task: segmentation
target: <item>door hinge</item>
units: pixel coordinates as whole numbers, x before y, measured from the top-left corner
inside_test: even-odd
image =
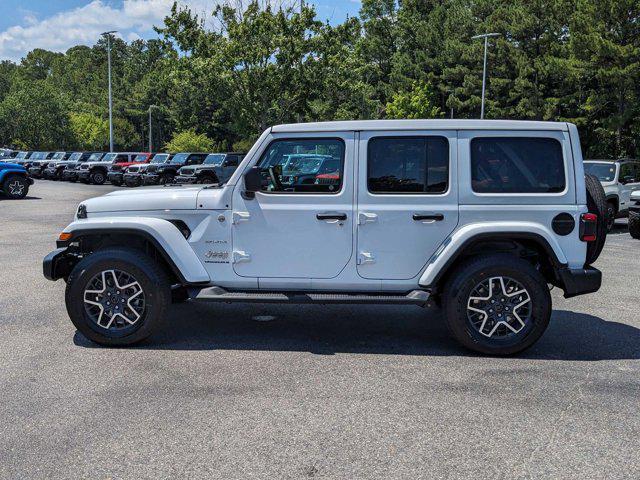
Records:
[[[358,215],[358,224],[361,225],[377,221],[378,216],[374,213],[363,212],[359,212]]]
[[[248,221],[250,218],[250,213],[248,212],[233,212],[232,217],[232,224],[237,224],[242,221]]]
[[[358,256],[357,263],[359,265],[361,265],[369,263],[375,263],[375,258],[371,253],[367,252],[360,252]]]
[[[250,254],[243,251],[235,251],[234,249],[233,254],[233,263],[239,263],[245,261],[250,261],[251,257],[251,255]]]

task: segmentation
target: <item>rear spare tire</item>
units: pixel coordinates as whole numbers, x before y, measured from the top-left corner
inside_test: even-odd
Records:
[[[595,262],[602,251],[606,240],[607,230],[607,223],[608,207],[604,190],[599,180],[594,175],[585,175],[585,182],[587,197],[587,207],[589,212],[598,215],[596,230],[597,228],[597,236],[596,241],[588,242],[587,247],[586,263],[591,264]]]

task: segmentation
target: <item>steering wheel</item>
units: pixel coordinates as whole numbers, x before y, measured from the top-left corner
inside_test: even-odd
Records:
[[[283,190],[283,186],[277,174],[275,173],[274,166],[270,166],[269,168],[268,166],[268,172],[270,179],[272,183],[276,189],[276,191],[281,191]]]

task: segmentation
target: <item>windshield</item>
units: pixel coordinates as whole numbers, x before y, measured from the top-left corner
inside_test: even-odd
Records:
[[[158,164],[164,163],[168,160],[169,156],[169,154],[156,154],[153,158],[151,162],[151,163]]]
[[[21,159],[26,158],[27,152],[19,152],[16,156],[15,158],[17,159]]]
[[[205,159],[204,164],[217,166],[221,165],[224,160],[225,156],[226,155],[220,154],[209,154]]]
[[[92,153],[87,160],[88,161],[98,161],[101,159],[102,155],[102,153]]]
[[[148,155],[146,154],[138,154],[140,155],[136,155],[133,161],[136,162],[145,162],[148,157]]]
[[[82,153],[80,152],[75,152],[71,154],[68,159],[70,161],[77,161],[82,155]]]
[[[585,173],[596,176],[601,182],[611,182],[615,180],[616,170],[616,166],[614,163],[604,162],[585,162],[584,167]]]
[[[179,153],[174,156],[172,160],[172,163],[177,164],[184,164],[186,161],[189,155],[188,153]]]
[[[50,158],[53,160],[60,160],[64,158],[65,154],[65,152],[57,152]]]
[[[102,159],[101,161],[105,162],[109,162],[113,161],[116,157],[117,154],[115,153],[107,153]]]
[[[300,174],[310,174],[317,173],[326,157],[322,156],[292,155],[291,155],[283,167],[283,175]]]

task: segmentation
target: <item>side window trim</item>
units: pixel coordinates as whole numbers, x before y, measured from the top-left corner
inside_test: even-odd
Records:
[[[447,196],[450,192],[452,180],[451,177],[452,166],[451,161],[451,141],[449,137],[445,135],[432,133],[434,134],[398,135],[381,135],[373,136],[367,139],[366,154],[365,184],[367,193],[372,196],[390,196],[394,195],[409,196],[427,196],[431,197],[442,196]],[[377,192],[371,191],[369,187],[370,158],[370,142],[378,139],[394,139],[398,140],[415,139],[421,139],[425,140],[432,139],[441,139],[445,141],[447,145],[447,173],[446,177],[447,181],[446,189],[441,192],[428,192],[424,191],[420,192],[402,191]],[[428,158],[426,164],[427,172],[429,167]],[[454,143],[457,149],[457,138]]]
[[[344,177],[347,147],[345,139],[338,137],[331,137],[317,136],[308,137],[287,137],[273,138],[265,147],[260,154],[257,161],[253,166],[259,166],[265,156],[270,150],[271,146],[276,143],[290,141],[288,142],[303,141],[336,141],[342,143],[342,153],[340,177],[340,189],[333,192],[331,191],[311,191],[307,192],[301,191],[275,191],[261,190],[257,193],[268,195],[302,195],[306,196],[311,195],[336,195],[342,193],[345,187]]]

